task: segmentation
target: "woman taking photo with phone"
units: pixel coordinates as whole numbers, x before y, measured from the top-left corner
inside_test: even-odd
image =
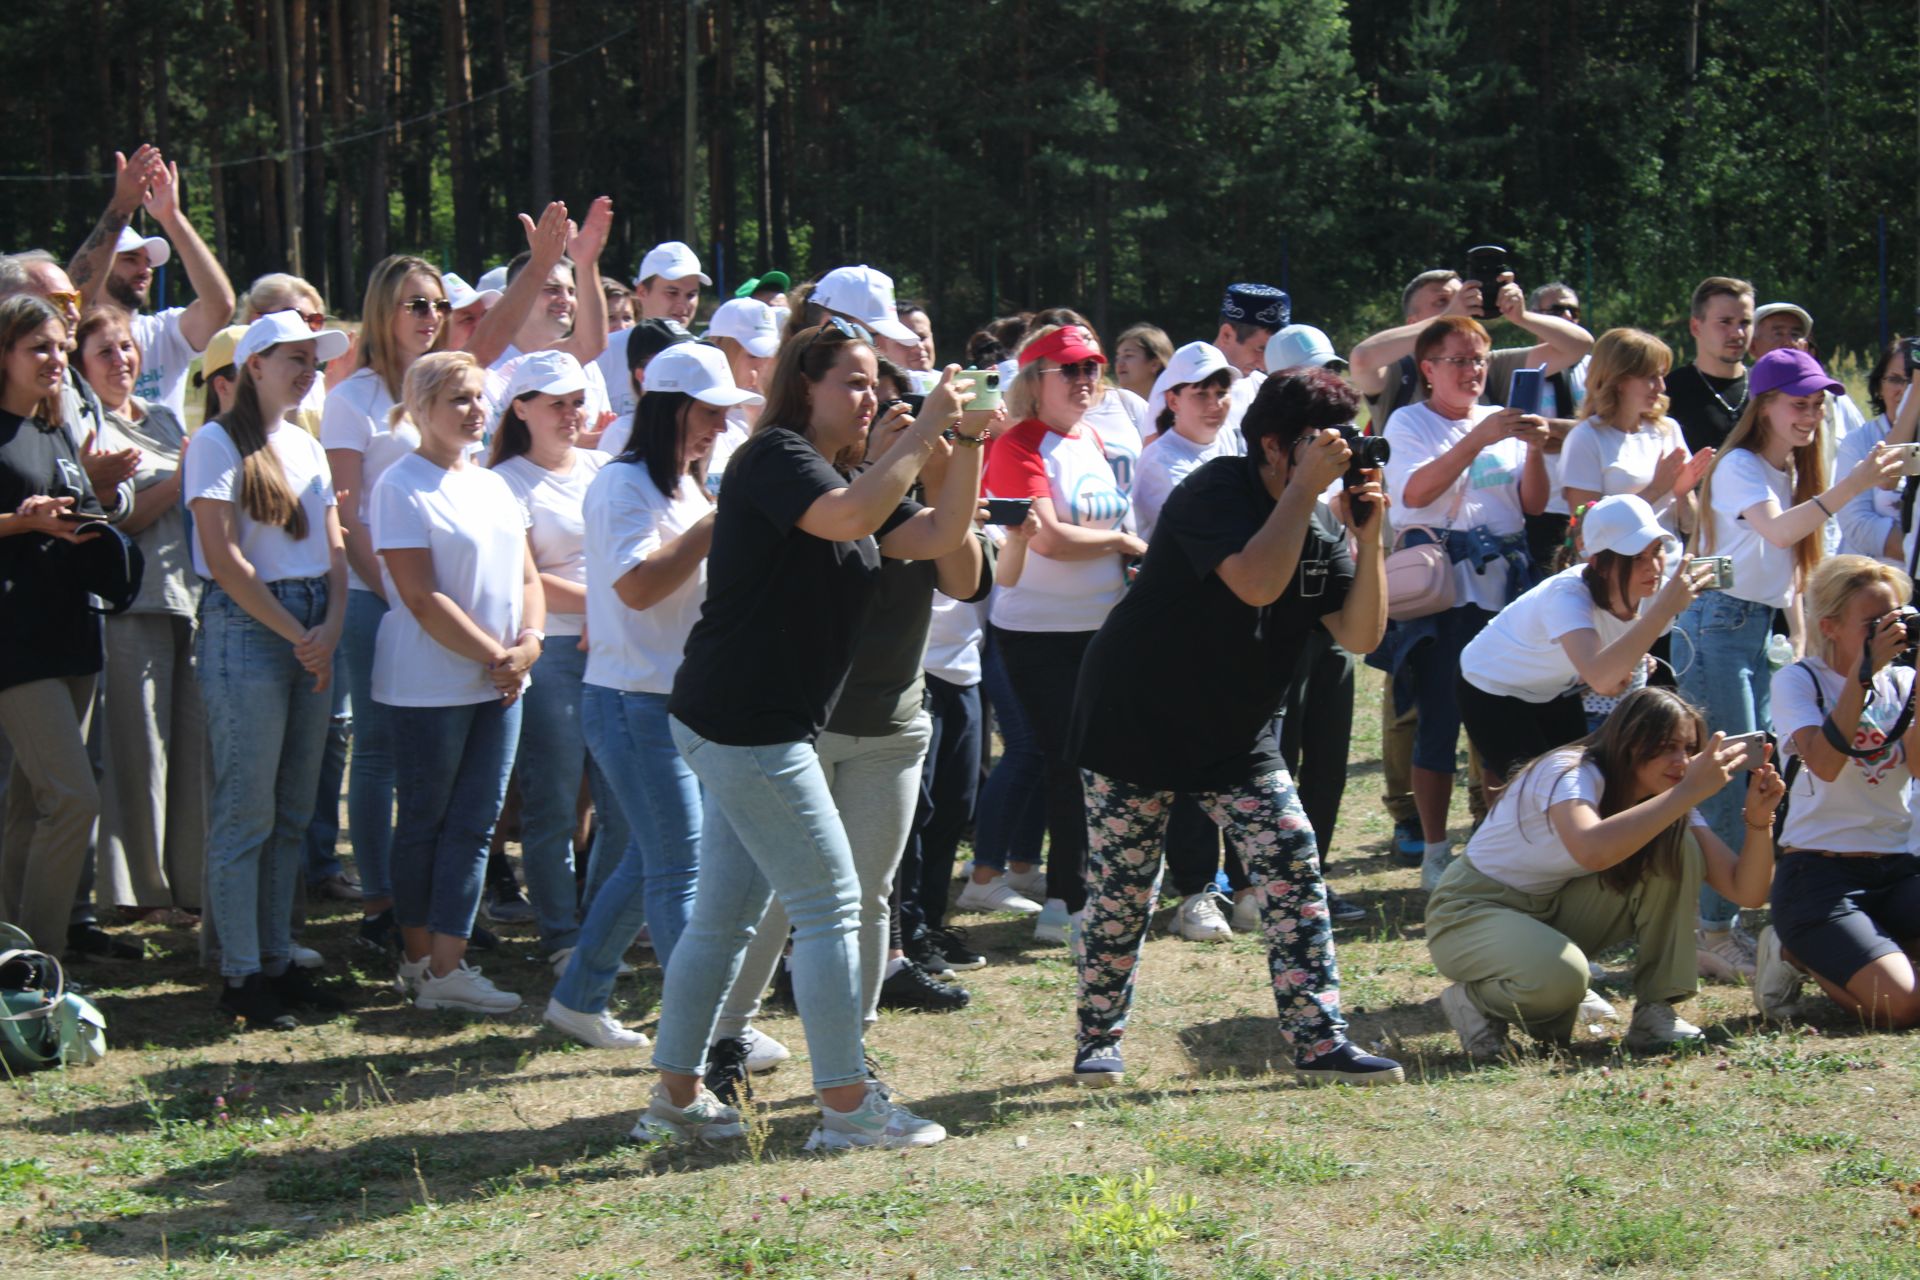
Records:
[[[1693,490],[1715,456],[1712,448],[1690,455],[1678,424],[1666,415],[1665,378],[1673,363],[1670,349],[1658,339],[1637,329],[1619,328],[1604,332],[1594,344],[1587,379],[1584,419],[1568,434],[1561,453],[1560,474],[1568,507],[1576,509],[1612,495],[1634,494],[1650,505],[1663,528],[1684,538],[1694,526]]]
[[[205,703],[212,764],[212,797],[207,839],[207,908],[221,946],[222,1010],[253,1028],[294,1026],[293,1009],[339,1010],[341,1002],[289,963],[293,902],[331,714],[330,681],[346,610],[346,559],[331,479],[320,444],[285,417],[302,402],[324,361],[345,353],[348,336],[337,330],[312,331],[295,312],[275,312],[250,324],[234,350],[237,383],[228,411],[196,432],[186,455],[184,488],[193,517],[194,568],[210,582],[202,596],[195,659]]]
[[[1774,1019],[1789,1016],[1808,974],[1837,1005],[1874,1027],[1901,1029],[1920,1025],[1920,994],[1915,955],[1920,934],[1920,853],[1911,831],[1913,762],[1920,747],[1920,722],[1909,715],[1914,669],[1893,660],[1913,647],[1912,614],[1899,612],[1912,596],[1907,574],[1864,556],[1843,555],[1824,561],[1810,579],[1806,604],[1812,623],[1807,657],[1773,674],[1772,723],[1785,755],[1798,756],[1771,894],[1772,925],[1760,936],[1753,995],[1761,1014]]]
[[[1644,678],[1651,648],[1712,578],[1709,566],[1667,574],[1669,558],[1679,550],[1645,501],[1631,494],[1602,498],[1585,513],[1579,534],[1588,559],[1547,579],[1505,608],[1469,642],[1461,656],[1458,697],[1463,723],[1484,764],[1490,801],[1518,765],[1588,734],[1582,688],[1617,697]]]
[[[1916,437],[1916,424],[1920,422],[1920,397],[1906,394],[1912,384],[1911,351],[1915,339],[1897,338],[1886,347],[1868,375],[1869,400],[1877,416],[1849,434],[1839,443],[1835,459],[1835,474],[1847,474],[1876,444],[1911,445]],[[1837,517],[1841,530],[1840,552],[1869,556],[1903,568],[1908,565],[1906,528],[1911,521],[1903,511],[1902,481],[1894,480],[1875,485],[1848,501]]]
[[[715,521],[706,598],[675,680],[669,706],[673,739],[707,794],[694,913],[668,968],[654,1059],[661,1078],[635,1131],[639,1136],[723,1139],[742,1135],[738,1113],[718,1102],[701,1082],[716,1020],[755,925],[776,893],[793,925],[794,997],[806,1031],[821,1116],[808,1148],[924,1146],[945,1138],[944,1129],[905,1110],[868,1072],[863,1052],[859,873],[815,745],[834,708],[874,594],[882,556],[930,560],[960,547],[971,534],[976,491],[940,493],[938,507],[922,508],[905,494],[945,431],[955,431],[962,449],[980,446],[962,427],[950,366],[916,419],[893,418],[899,437],[871,467],[858,467],[876,407],[877,364],[867,330],[836,317],[789,338],[775,365],[765,407],[751,439],[731,458]]]
[[[1834,511],[1898,470],[1898,456],[1877,445],[1843,478],[1828,488],[1818,440],[1825,396],[1842,389],[1809,354],[1794,348],[1779,348],[1759,358],[1748,374],[1748,405],[1700,485],[1701,522],[1692,547],[1693,555],[1731,558],[1732,586],[1703,593],[1677,620],[1672,648],[1679,690],[1718,730],[1735,737],[1769,725],[1772,667],[1769,652],[1776,614],[1783,613],[1791,640],[1776,644],[1790,652],[1804,645],[1799,594],[1822,555],[1822,529]],[[1725,980],[1754,977],[1753,941],[1736,928],[1737,907],[1709,885],[1701,894],[1698,943],[1700,975]],[[1705,800],[1701,811],[1724,844],[1740,839],[1740,796],[1728,791]]]
[[[518,1008],[520,996],[501,990],[464,960],[479,902],[488,847],[513,766],[528,674],[544,648],[545,597],[526,534],[531,520],[504,479],[470,459],[485,426],[484,372],[470,354],[443,352],[424,356],[410,367],[403,388],[405,414],[420,435],[418,448],[389,467],[370,497],[373,542],[384,566],[388,597],[402,605],[383,616],[376,645],[373,696],[387,707],[395,747],[397,815],[392,853],[395,915],[405,950],[399,976],[415,1007],[495,1014]]]
[[[1697,990],[1691,912],[1703,881],[1747,908],[1764,905],[1773,871],[1772,815],[1785,786],[1760,747],[1726,742],[1725,734],[1708,735],[1700,713],[1668,689],[1646,688],[1625,698],[1599,732],[1529,762],[1516,775],[1430,898],[1425,921],[1434,964],[1454,984],[1441,993],[1441,1007],[1471,1059],[1488,1062],[1510,1052],[1510,1025],[1551,1047],[1568,1043],[1589,982],[1588,957],[1630,939],[1637,943],[1633,978],[1636,1006],[1624,1041],[1630,1050],[1654,1053],[1704,1036],[1672,1008]],[[1702,801],[1731,790],[1740,805],[1744,833],[1738,854],[1719,839],[1695,809]]]

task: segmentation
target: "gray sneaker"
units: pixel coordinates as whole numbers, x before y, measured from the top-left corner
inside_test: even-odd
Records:
[[[745,1129],[738,1110],[722,1103],[702,1085],[693,1101],[684,1108],[674,1107],[663,1085],[656,1083],[652,1088],[649,1105],[630,1132],[630,1138],[640,1141],[696,1142],[710,1144],[739,1139],[745,1135]]]
[[[1779,938],[1773,927],[1769,926],[1762,931],[1757,944],[1755,973],[1752,984],[1752,992],[1755,1005],[1762,1016],[1772,1020],[1783,1021],[1791,1017],[1804,986],[1804,975],[1785,958]]]
[[[1512,1048],[1508,1036],[1509,1024],[1502,1020],[1490,1018],[1479,1010],[1461,985],[1456,983],[1444,989],[1439,998],[1441,1008],[1469,1058],[1476,1062],[1490,1062],[1500,1060]]]
[[[824,1106],[820,1108],[821,1120],[804,1145],[807,1151],[874,1147],[893,1149],[929,1146],[944,1140],[948,1134],[938,1123],[917,1116],[891,1098],[885,1086],[870,1079],[866,1101],[853,1112],[840,1112]]]

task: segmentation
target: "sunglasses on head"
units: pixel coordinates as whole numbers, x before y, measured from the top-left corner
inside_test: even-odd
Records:
[[[435,312],[443,319],[452,311],[451,303],[445,299],[429,299],[423,296],[408,299],[400,304],[401,308],[416,317],[423,317]]]
[[[820,324],[802,349],[802,358],[808,349],[831,329],[842,335],[847,339],[863,342],[871,346],[873,342],[873,337],[870,331],[863,326],[846,320],[838,316],[830,316]]]
[[[296,313],[306,324],[310,330],[317,332],[323,328],[327,318],[324,312],[304,312],[296,309]]]

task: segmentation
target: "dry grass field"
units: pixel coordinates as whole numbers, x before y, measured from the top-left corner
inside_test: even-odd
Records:
[[[799,1150],[812,1121],[804,1055],[761,1081],[752,1142],[734,1153],[691,1153],[633,1145],[625,1137],[651,1081],[645,1062],[573,1046],[537,1022],[551,984],[522,931],[485,962],[490,975],[529,998],[521,1013],[488,1022],[406,1009],[351,947],[351,915],[323,915],[305,938],[362,981],[356,1012],[288,1034],[237,1033],[217,1019],[188,934],[153,930],[147,965],[90,971],[115,1047],[102,1066],[10,1083],[0,1113],[0,1277],[565,1277],[1218,1278],[1641,1276],[1920,1278],[1920,1041],[1860,1032],[1833,1011],[1785,1032],[1758,1025],[1743,987],[1709,987],[1688,1013],[1713,1033],[1709,1048],[1674,1058],[1630,1059],[1609,1033],[1581,1033],[1570,1057],[1472,1069],[1434,1002],[1442,984],[1425,956],[1415,875],[1387,858],[1367,679],[1332,883],[1371,909],[1370,921],[1339,934],[1346,998],[1358,1039],[1386,1043],[1409,1067],[1398,1090],[1307,1089],[1281,1063],[1259,948],[1249,939],[1211,948],[1160,936],[1149,943],[1122,1090],[1088,1095],[1070,1082],[1072,977],[1063,949],[1036,946],[1018,923],[963,918],[993,964],[969,980],[975,1002],[958,1015],[885,1014],[868,1043],[899,1091],[954,1135],[931,1150],[815,1158]],[[626,1019],[651,1026],[660,984],[645,963],[620,989]],[[800,1026],[787,1016],[765,1027],[802,1051]]]

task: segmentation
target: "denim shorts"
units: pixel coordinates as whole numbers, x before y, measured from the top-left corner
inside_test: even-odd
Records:
[[[1812,851],[1783,855],[1776,865],[1771,894],[1772,922],[1783,944],[1804,966],[1841,987],[1875,959],[1903,951],[1901,940],[1920,936],[1920,854],[1892,854],[1875,857],[1828,857]]]

